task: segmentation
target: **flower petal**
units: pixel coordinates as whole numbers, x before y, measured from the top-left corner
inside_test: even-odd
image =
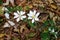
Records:
[[[25,16],[21,16],[21,20],[24,20],[22,19],[27,17]]]
[[[34,16],[36,14],[36,10],[34,10]]]
[[[32,19],[32,17],[28,17],[28,19]]]
[[[17,11],[18,14],[21,14],[19,13],[21,12]]]
[[[14,16],[14,18],[18,18],[18,16]]]
[[[29,16],[34,16],[31,14],[26,14]]]
[[[18,16],[18,13],[14,12],[14,15]]]
[[[20,14],[23,15],[26,13],[22,11],[21,12],[20,10]]]
[[[20,20],[20,18],[17,18],[16,21],[19,22]]]
[[[34,21],[36,20],[32,19],[32,23],[34,23]]]
[[[30,9],[30,12],[28,13],[33,13]]]
[[[51,28],[47,29],[50,31],[51,31]]]
[[[53,28],[51,32],[52,32],[53,34],[54,30]]]
[[[10,21],[7,22],[12,26],[16,25],[15,24],[14,22]]]
[[[33,15],[34,12],[32,11],[30,11],[29,14]]]
[[[26,16],[22,16],[22,18],[26,18]]]
[[[37,12],[36,17],[38,17],[40,13],[38,13]]]
[[[36,21],[39,21],[39,18],[35,18]]]
[[[8,20],[9,18],[9,14],[7,13],[5,13],[5,16]]]

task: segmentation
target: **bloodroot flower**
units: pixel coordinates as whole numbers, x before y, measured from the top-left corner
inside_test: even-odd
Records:
[[[32,19],[32,23],[36,22],[34,21],[39,21],[39,18],[38,17],[40,13],[38,11],[37,14],[35,9],[34,11],[30,11],[29,14],[26,14],[29,16],[28,19]]]
[[[18,23],[19,21],[24,19],[25,17],[26,19],[26,15],[23,15],[26,13],[22,11],[19,12],[18,10],[16,14],[16,12],[14,12],[14,16],[15,14],[14,18],[18,18],[16,20]]]

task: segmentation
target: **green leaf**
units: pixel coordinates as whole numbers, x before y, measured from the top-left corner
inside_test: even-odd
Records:
[[[41,35],[41,39],[44,40],[50,40],[49,32],[42,32]]]
[[[17,10],[22,11],[23,10],[22,6],[17,6],[16,8]]]
[[[29,20],[28,22],[27,20],[28,25],[32,28],[35,28],[35,23],[33,23]]]
[[[33,29],[35,26],[35,24],[30,21],[28,21],[28,23]]]
[[[49,24],[48,20],[44,22],[44,26],[47,26]]]
[[[32,23],[31,20],[25,19],[23,21],[28,23],[29,27],[35,28],[35,23]]]
[[[55,27],[53,20],[46,20],[44,23],[44,25],[45,27],[49,25],[53,27],[54,25]]]
[[[8,12],[13,12],[13,8],[12,7],[8,7],[6,8],[10,11]]]
[[[48,20],[51,26],[54,26],[54,24],[53,20]]]
[[[4,4],[3,3],[3,0],[0,0],[0,5]]]
[[[14,6],[12,10],[15,11],[17,11],[16,6]]]
[[[29,6],[26,6],[26,10],[29,10],[30,9]]]

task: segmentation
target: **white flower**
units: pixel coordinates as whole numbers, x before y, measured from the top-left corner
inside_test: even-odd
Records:
[[[59,32],[55,32],[54,27],[53,29],[49,28],[50,33],[54,33],[54,34],[57,39],[57,33]]]
[[[52,33],[56,32],[55,31],[53,27],[53,29],[49,28],[48,30]]]
[[[5,16],[8,20],[9,18],[9,14],[7,13],[5,13]]]
[[[53,29],[52,28],[51,33],[54,33],[56,31]]]
[[[16,14],[16,12],[14,12],[14,16],[15,14],[14,18],[18,18],[16,20],[18,23],[19,21],[24,19],[25,17],[26,19],[26,15],[23,15],[26,13],[22,11],[19,12],[18,10]]]
[[[8,27],[16,25],[15,24],[15,23],[11,21],[9,21],[5,23],[4,27]]]
[[[30,11],[28,15],[27,13],[28,17],[29,15],[28,19],[32,19],[32,23],[36,22],[34,21],[39,21],[39,18],[38,17],[40,13],[38,13],[40,12],[36,13],[36,10],[32,11]]]

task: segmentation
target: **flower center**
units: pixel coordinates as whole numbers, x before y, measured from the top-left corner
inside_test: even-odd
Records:
[[[32,18],[35,18],[35,15],[33,15]]]

